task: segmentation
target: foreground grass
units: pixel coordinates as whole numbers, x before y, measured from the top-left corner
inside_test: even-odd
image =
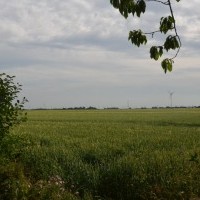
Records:
[[[19,155],[20,162],[24,169],[24,173],[27,179],[20,178],[29,184],[29,187],[34,186],[34,188],[43,187],[45,191],[59,191],[55,194],[63,194],[63,196],[55,196],[55,199],[169,199],[189,199],[200,196],[200,142],[199,138],[200,134],[200,110],[196,109],[162,109],[151,110],[111,110],[89,111],[28,111],[28,122],[18,127],[13,130],[13,135],[22,138],[26,138],[26,143],[22,152],[20,149],[14,156]],[[43,197],[40,191],[40,199],[48,199],[44,191]],[[19,149],[15,145],[12,149]],[[32,191],[29,195],[31,200]],[[26,187],[24,190],[29,191]],[[49,199],[53,199],[52,195]]]

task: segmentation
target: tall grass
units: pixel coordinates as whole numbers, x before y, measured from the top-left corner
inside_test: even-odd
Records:
[[[100,199],[187,199],[200,196],[200,162],[199,158],[200,154],[200,110],[196,109],[155,109],[157,110],[148,109],[146,110],[110,110],[88,111],[28,111],[28,122],[14,129],[12,134],[24,137],[29,141],[29,145],[24,150],[21,156],[21,161],[26,169],[26,173],[28,177],[36,182],[39,180],[44,180],[48,181],[51,177],[60,176],[64,182],[64,187],[77,198]]]

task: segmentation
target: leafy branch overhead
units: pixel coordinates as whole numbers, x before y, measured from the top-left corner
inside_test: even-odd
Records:
[[[132,44],[136,45],[138,47],[143,44],[145,45],[147,43],[148,39],[147,40],[147,35],[151,35],[153,38],[156,33],[158,33],[166,35],[166,39],[162,45],[152,46],[150,49],[150,58],[157,60],[170,50],[175,50],[176,52],[174,56],[170,58],[164,58],[162,62],[161,61],[161,65],[165,73],[168,71],[171,72],[173,67],[174,60],[177,56],[180,50],[181,46],[181,41],[177,31],[176,24],[175,20],[171,3],[171,0],[161,1],[163,0],[110,0],[110,2],[113,6],[114,8],[118,9],[122,16],[123,16],[127,19],[129,15],[140,17],[142,13],[145,13],[147,5],[147,3],[151,1],[162,4],[163,6],[167,6],[169,7],[170,15],[165,17],[162,17],[160,20],[159,30],[154,31],[146,33],[139,29],[140,30],[130,30],[128,40],[130,40]],[[174,31],[173,35],[167,33],[170,31],[170,32]],[[178,2],[181,0],[175,0]]]

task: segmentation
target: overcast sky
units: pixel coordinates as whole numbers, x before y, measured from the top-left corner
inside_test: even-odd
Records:
[[[61,107],[88,106],[95,106],[99,108],[115,106],[123,108],[128,106],[135,107],[166,106],[170,105],[169,91],[173,91],[173,106],[180,106],[200,105],[200,10],[200,0],[182,0],[178,3],[173,0],[174,8],[178,31],[181,37],[183,46],[179,55],[175,60],[174,68],[172,73],[164,74],[159,62],[149,59],[149,48],[156,40],[151,40],[148,45],[140,48],[131,45],[127,38],[129,30],[141,28],[145,31],[152,31],[158,29],[160,16],[169,16],[168,8],[161,4],[149,2],[147,11],[141,19],[134,19],[130,17],[126,20],[110,5],[109,0],[42,0],[38,1],[32,0],[0,0],[0,72],[5,72],[11,75],[16,75],[16,80],[24,85],[22,95],[28,98],[27,108],[46,107],[44,108]],[[158,37],[157,45],[160,42]]]

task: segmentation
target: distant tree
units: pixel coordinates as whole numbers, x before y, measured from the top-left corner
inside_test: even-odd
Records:
[[[148,40],[147,35],[151,35],[154,38],[155,34],[160,33],[166,35],[166,38],[164,43],[160,45],[156,45],[151,47],[150,50],[150,58],[157,60],[162,56],[164,52],[168,52],[170,50],[176,50],[176,52],[174,56],[170,58],[165,58],[161,63],[161,65],[165,73],[168,71],[171,72],[173,66],[174,60],[177,56],[181,47],[181,41],[177,31],[175,19],[171,2],[171,0],[110,0],[110,2],[113,6],[114,8],[118,9],[122,16],[126,18],[127,19],[129,15],[140,17],[142,13],[145,13],[148,1],[149,2],[154,2],[162,4],[164,6],[168,6],[169,8],[169,16],[161,17],[160,22],[159,28],[160,29],[149,32],[146,33],[139,29],[140,30],[133,30],[129,32],[129,36],[128,38],[131,42],[133,44],[139,47],[140,47],[141,44],[146,44]],[[168,34],[170,30],[170,32],[174,31],[174,34]],[[176,0],[174,1],[178,2],[181,0]]]
[[[25,119],[26,113],[23,112],[23,107],[25,102],[27,101],[25,97],[21,100],[23,101],[18,100],[18,94],[21,90],[21,85],[18,83],[15,84],[13,80],[16,76],[10,76],[3,73],[4,74],[0,74],[0,143],[4,137],[8,134],[10,129],[13,125],[18,124]]]

